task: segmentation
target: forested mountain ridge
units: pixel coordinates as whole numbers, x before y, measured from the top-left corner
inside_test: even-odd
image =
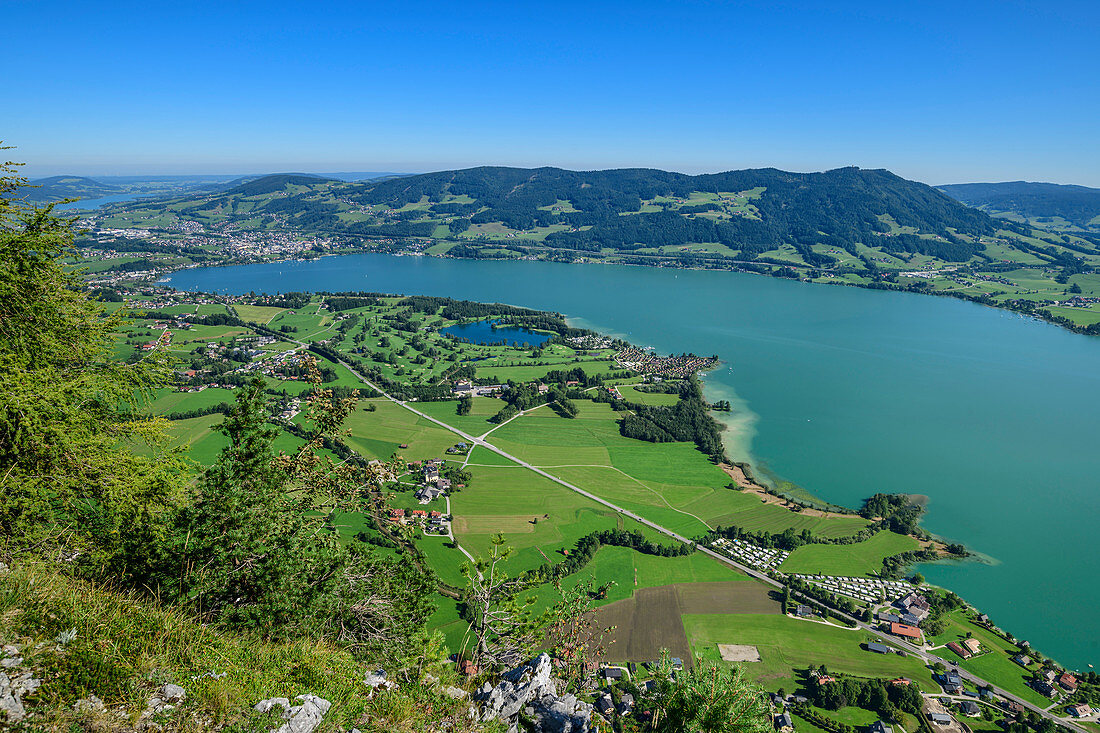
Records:
[[[845,168],[819,173],[791,173],[771,168],[745,170],[695,176],[650,169],[625,169],[581,172],[552,168],[481,167],[408,176],[386,180],[348,183],[298,175],[267,176],[219,193],[184,197],[171,207],[197,221],[213,223],[227,218],[248,227],[270,227],[274,220],[309,231],[365,236],[408,236],[463,240],[492,235],[533,240],[550,249],[625,252],[696,243],[720,244],[726,253],[749,259],[784,245],[794,248],[809,265],[828,266],[836,259],[817,248],[840,248],[857,257],[859,244],[891,251],[926,254],[952,261],[965,261],[982,250],[976,238],[994,233],[998,226],[988,215],[965,206],[929,186],[898,177],[888,171]],[[270,193],[270,200],[252,200]]]
[[[16,190],[16,195],[32,202],[48,202],[61,200],[67,198],[95,198],[123,192],[123,188],[85,177],[60,175],[30,181],[28,186],[22,187]]]
[[[1039,226],[1068,225],[1089,231],[1100,232],[1100,189],[1074,185],[1016,181],[999,183],[979,183],[944,185],[937,187],[954,198],[970,206],[977,207],[994,214],[1010,214],[1030,221]]]

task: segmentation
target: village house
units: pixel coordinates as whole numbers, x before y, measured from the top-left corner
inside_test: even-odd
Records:
[[[971,700],[965,700],[959,703],[959,710],[965,715],[972,717],[980,715],[981,711],[978,704]]]
[[[973,654],[978,654],[981,648],[980,641],[974,638],[969,638],[962,642],[963,646]]]
[[[1032,661],[1030,657],[1026,655],[1017,655],[1013,657],[1013,661],[1022,667],[1028,667]]]
[[[1078,687],[1078,681],[1071,673],[1065,672],[1058,680],[1060,686],[1070,692],[1075,692]]]
[[[427,504],[438,498],[443,493],[440,489],[436,487],[429,486],[418,489],[415,495],[420,504]]]
[[[1092,714],[1092,709],[1087,703],[1079,703],[1078,704],[1072,705],[1067,708],[1068,712],[1075,717],[1081,718],[1086,717]]]
[[[1052,684],[1044,680],[1039,680],[1033,683],[1033,688],[1041,694],[1047,697],[1052,697],[1055,693],[1055,689]]]
[[[774,721],[775,729],[781,733],[792,733],[794,730],[793,720],[788,712],[784,711],[783,713],[775,716]]]

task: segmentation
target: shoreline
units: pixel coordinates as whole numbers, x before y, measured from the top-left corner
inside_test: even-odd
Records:
[[[1100,336],[1100,322],[1089,326],[1076,325],[1064,317],[1023,310],[995,302],[988,296],[970,296],[957,291],[929,291],[884,280],[875,280],[869,283],[857,283],[834,279],[824,282],[801,277],[789,278],[781,276],[770,270],[766,272],[742,267],[711,267],[686,265],[674,258],[656,260],[654,264],[609,261],[605,259],[588,259],[562,261],[526,256],[502,258],[461,257],[443,253],[430,253],[426,251],[407,251],[383,252],[370,247],[355,251],[339,252],[327,252],[306,260],[298,258],[263,259],[246,262],[223,262],[199,264],[173,269],[153,281],[136,281],[132,284],[156,285],[176,272],[201,267],[226,267],[242,265],[271,264],[285,262],[306,262],[327,257],[369,254],[381,254],[395,256],[415,256],[472,261],[510,261],[531,260],[576,265],[598,264],[627,267],[653,268],[748,274],[796,281],[804,284],[854,287],[869,290],[931,296],[957,300],[1001,311],[1077,334],[1087,336]],[[782,266],[793,269],[814,270],[813,266],[792,263]],[[761,262],[760,267],[781,267],[773,263]],[[554,250],[566,252],[577,252],[580,250]]]

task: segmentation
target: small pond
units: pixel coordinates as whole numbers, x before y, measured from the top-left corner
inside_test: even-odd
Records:
[[[549,340],[551,335],[513,326],[502,326],[493,321],[477,321],[466,324],[458,324],[442,329],[441,333],[451,335],[461,339],[466,339],[475,344],[498,344],[504,342],[513,345],[539,346]]]

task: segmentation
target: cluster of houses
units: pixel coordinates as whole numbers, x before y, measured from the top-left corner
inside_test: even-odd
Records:
[[[786,560],[790,553],[786,550],[771,548],[766,548],[738,539],[719,538],[711,544],[712,548],[746,565],[762,570],[767,570],[776,568]]]
[[[717,357],[704,358],[691,354],[677,356],[659,357],[645,350],[629,347],[621,350],[615,354],[613,358],[620,367],[634,371],[641,374],[653,374],[671,378],[685,379],[696,373],[713,367],[717,362]]]
[[[1048,667],[1039,671],[1036,678],[1031,682],[1031,686],[1043,696],[1054,698],[1060,688],[1071,695],[1077,691],[1079,684],[1075,676],[1068,672],[1062,672]]]
[[[460,380],[453,385],[452,394],[458,397],[471,396],[498,396],[508,389],[508,385],[499,384],[483,385],[474,385],[470,380]]]
[[[413,461],[408,464],[411,469],[419,468],[421,475],[421,485],[415,495],[420,504],[427,504],[444,495],[452,488],[451,480],[442,476],[440,471],[444,464],[443,459],[431,459],[423,461]]]
[[[389,515],[390,521],[403,526],[414,525],[419,525],[425,534],[449,535],[450,523],[450,518],[439,511],[413,510],[391,509]]]

